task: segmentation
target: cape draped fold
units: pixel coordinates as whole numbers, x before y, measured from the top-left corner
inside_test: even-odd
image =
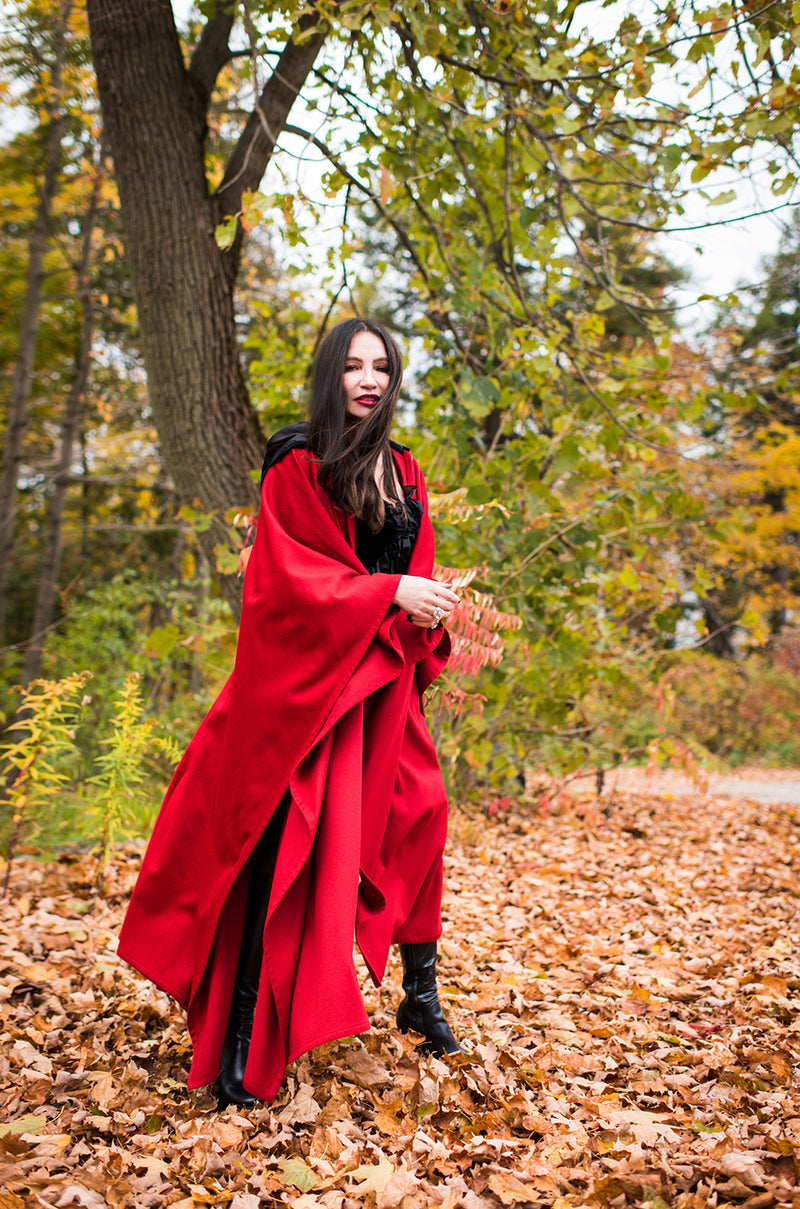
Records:
[[[448,634],[414,627],[392,601],[400,576],[367,573],[355,554],[355,519],[334,506],[317,480],[316,462],[305,449],[292,449],[264,478],[259,524],[244,584],[244,603],[234,670],[177,767],[154,830],[120,935],[119,955],[185,1006],[194,1050],[188,1086],[201,1086],[217,1077],[241,938],[248,879],[247,860],[285,795],[288,805],[265,929],[264,962],[245,1082],[250,1092],[270,1100],[278,1089],[287,1063],[318,1044],[368,1028],[352,956],[354,930],[373,981],[382,980],[390,943],[435,939],[440,933],[441,869],[446,826],[446,800],[439,766],[421,709],[421,694],[441,671],[450,651]],[[435,545],[422,474],[408,450],[394,449],[401,484],[415,489],[425,511],[408,574],[430,577]]]

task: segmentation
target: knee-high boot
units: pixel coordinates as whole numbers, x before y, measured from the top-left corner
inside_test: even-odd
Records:
[[[444,1017],[438,996],[436,972],[436,958],[437,948],[436,941],[416,944],[400,944],[400,950],[403,967],[403,987],[405,995],[397,1010],[397,1025],[401,1032],[413,1031],[422,1034],[427,1039],[422,1049],[435,1055],[459,1053],[461,1049]]]
[[[242,941],[221,1059],[219,1079],[219,1107],[223,1108],[232,1103],[244,1106],[256,1103],[257,1098],[245,1089],[243,1082],[252,1033],[263,955],[263,938],[272,880],[272,873],[265,875],[254,868],[251,872]]]
[[[263,937],[280,841],[289,803],[288,790],[251,855],[247,901],[240,952],[221,1059],[219,1079],[219,1107],[223,1108],[232,1103],[245,1106],[254,1104],[258,1099],[244,1088],[243,1081],[251,1039],[263,957]]]

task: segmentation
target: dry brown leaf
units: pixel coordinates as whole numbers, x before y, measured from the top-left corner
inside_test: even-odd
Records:
[[[422,1182],[408,1166],[402,1165],[395,1171],[382,1189],[378,1193],[377,1203],[378,1209],[416,1209],[416,1205],[426,1205],[426,1198],[419,1199]]]
[[[56,1209],[66,1209],[73,1206],[79,1206],[83,1209],[107,1209],[107,1202],[99,1193],[77,1184],[69,1184],[61,1193],[54,1203]]]
[[[752,1152],[744,1151],[730,1151],[720,1158],[717,1165],[720,1172],[724,1175],[736,1177],[749,1187],[763,1187],[766,1182],[766,1172]]]
[[[142,1209],[209,1204],[249,1209],[283,1201],[304,1209],[377,1209],[378,1200],[408,1209],[494,1209],[529,1198],[548,1209],[633,1208],[705,1209],[715,1199],[759,1209],[800,1204],[796,1159],[800,1136],[800,972],[796,969],[797,887],[800,882],[800,826],[783,808],[702,797],[616,795],[606,808],[565,804],[558,815],[513,814],[494,822],[455,811],[446,863],[445,932],[440,961],[445,1008],[469,1052],[446,1063],[428,1057],[393,1028],[400,993],[400,964],[392,958],[385,987],[377,992],[361,972],[374,1029],[354,1043],[330,1044],[296,1062],[274,1106],[217,1112],[213,1089],[185,1091],[190,1051],[183,1017],[170,1000],[115,958],[115,937],[141,854],[136,847],[115,854],[107,900],[93,896],[90,861],[15,862],[10,897],[0,901],[0,1188],[0,1209],[69,1201],[79,1208]],[[288,1172],[316,1183],[309,1191],[279,1181]]]
[[[343,1064],[355,1083],[366,1089],[380,1088],[391,1084],[392,1076],[386,1067],[377,1061],[363,1046],[346,1051]]]
[[[527,1204],[536,1199],[535,1191],[530,1184],[524,1183],[511,1172],[504,1171],[490,1173],[488,1184],[489,1188],[499,1199],[503,1205]]]

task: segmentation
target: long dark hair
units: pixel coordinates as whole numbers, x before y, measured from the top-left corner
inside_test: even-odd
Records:
[[[349,319],[332,328],[319,345],[313,371],[309,426],[309,446],[320,462],[319,479],[334,503],[362,519],[374,532],[382,528],[385,518],[384,500],[374,481],[378,460],[383,454],[384,490],[389,499],[398,500],[397,480],[389,440],[389,433],[399,395],[402,378],[402,357],[396,342],[385,329],[375,322],[364,319]],[[352,340],[359,332],[368,332],[379,337],[384,347],[389,368],[389,384],[379,401],[364,418],[355,419],[347,413],[343,377]]]

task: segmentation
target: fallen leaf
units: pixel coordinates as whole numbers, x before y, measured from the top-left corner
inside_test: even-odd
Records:
[[[107,874],[108,898],[92,895],[93,865],[83,855],[64,863],[17,858],[10,871],[10,894],[0,901],[0,1091],[6,1109],[0,1137],[0,1209],[23,1209],[32,1195],[52,1206],[66,1196],[64,1209],[197,1208],[204,1204],[250,1209],[281,1200],[300,1209],[400,1209],[514,1209],[528,1198],[542,1209],[615,1208],[623,1203],[703,1209],[710,1197],[756,1209],[792,1199],[800,1124],[800,978],[796,966],[797,886],[800,876],[800,827],[789,809],[677,792],[671,800],[632,791],[582,813],[566,799],[546,817],[515,806],[488,819],[454,808],[445,865],[444,936],[438,953],[443,1006],[466,1052],[447,1063],[426,1055],[393,1028],[402,970],[393,952],[383,989],[375,989],[359,956],[358,972],[374,1028],[348,1043],[330,1043],[294,1062],[274,1104],[218,1112],[213,1088],[186,1090],[191,1048],[183,1014],[167,997],[115,957],[115,940],[141,857],[141,846],[115,849]],[[26,916],[15,908],[21,894],[30,900]]]
[[[392,1082],[392,1076],[386,1067],[380,1063],[363,1047],[347,1051],[344,1058],[344,1064],[354,1081],[360,1086],[367,1089],[378,1088],[388,1085]]]
[[[422,1182],[411,1169],[405,1166],[401,1166],[393,1172],[392,1176],[378,1193],[377,1202],[378,1209],[408,1209],[415,1204],[416,1195],[420,1189]],[[423,1204],[427,1203],[427,1197]]]
[[[290,1159],[279,1164],[281,1173],[278,1177],[281,1183],[298,1188],[301,1192],[307,1192],[317,1186],[317,1177],[314,1171],[304,1162],[298,1159]]]
[[[722,1174],[739,1178],[743,1183],[751,1187],[762,1187],[766,1182],[766,1172],[752,1152],[740,1151],[731,1151],[721,1156],[718,1162],[718,1169]]]
[[[396,1171],[393,1165],[382,1155],[377,1164],[368,1164],[360,1166],[348,1173],[348,1182],[351,1186],[350,1195],[361,1200],[369,1191],[376,1194],[381,1194]]]
[[[527,1204],[536,1199],[536,1193],[532,1186],[524,1183],[511,1172],[507,1171],[493,1172],[489,1177],[488,1185],[491,1190],[499,1199],[503,1205]]]
[[[17,1134],[38,1134],[47,1126],[48,1118],[41,1115],[27,1114],[0,1125],[0,1137],[10,1133]]]

